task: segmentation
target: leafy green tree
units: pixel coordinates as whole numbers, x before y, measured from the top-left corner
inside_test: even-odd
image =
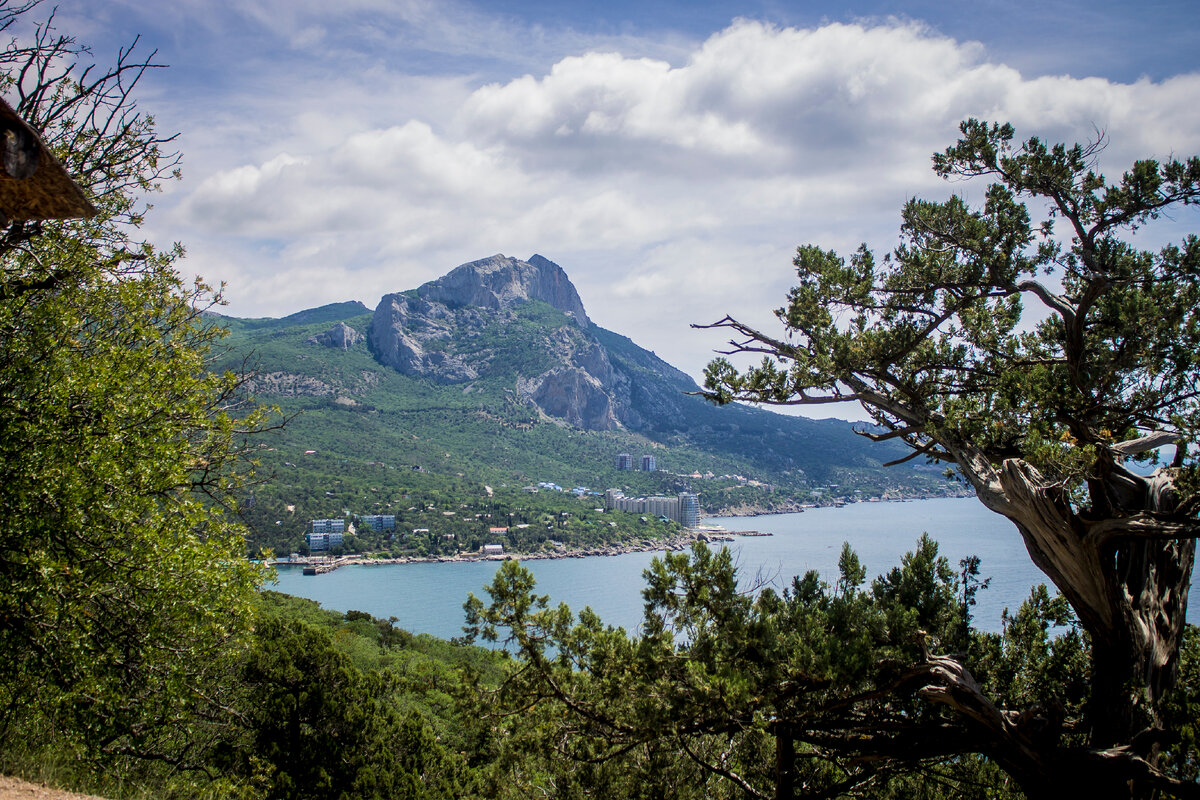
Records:
[[[1157,749],[1174,735],[1164,727],[1161,706],[1176,677],[1200,510],[1194,442],[1200,420],[1200,241],[1194,236],[1155,252],[1136,249],[1127,235],[1172,209],[1200,202],[1200,160],[1138,161],[1115,183],[1094,171],[1100,145],[1049,145],[1035,138],[1017,145],[1010,125],[963,122],[960,142],[933,158],[935,172],[946,178],[991,178],[981,208],[973,209],[957,195],[942,203],[913,199],[903,208],[902,245],[882,260],[864,246],[848,259],[811,245],[799,248],[795,261],[800,281],[777,314],[786,332],[774,336],[728,317],[712,326],[734,331],[730,353],[764,355],[761,365],[742,371],[720,358],[707,369],[706,392],[712,400],[784,404],[860,403],[880,427],[867,436],[908,444],[911,455],[951,464],[987,507],[1015,522],[1035,563],[1067,598],[1091,644],[1089,693],[1081,716],[1064,718],[1025,707],[997,708],[957,658],[934,659],[943,684],[923,697],[958,712],[954,740],[939,746],[987,753],[1034,795],[1148,796],[1159,790],[1196,794],[1159,769]],[[1175,445],[1170,463],[1145,476],[1128,462],[1154,460],[1157,447]]]
[[[53,29],[51,17],[27,39],[13,38],[0,53],[0,85],[97,207],[95,217],[71,221],[21,221],[11,208],[0,234],[0,503],[6,531],[0,566],[0,740],[15,747],[32,725],[42,724],[96,757],[138,756],[192,768],[229,721],[221,715],[227,689],[222,682],[264,573],[245,559],[242,528],[229,513],[247,474],[239,445],[246,433],[263,425],[261,415],[240,405],[237,376],[211,373],[207,364],[221,333],[205,322],[203,310],[218,299],[204,284],[185,282],[174,268],[180,247],[161,252],[135,238],[146,207],[141,197],[174,172],[177,157],[132,99],[139,76],[156,65],[124,49],[111,69],[82,67],[86,49]],[[0,29],[16,26],[36,3],[0,3]]]
[[[1167,727],[1178,734],[1179,742],[1165,754],[1164,759],[1170,769],[1182,779],[1194,782],[1200,781],[1200,709],[1200,628],[1189,626],[1184,635],[1180,661],[1180,675],[1174,688],[1167,696],[1163,705],[1163,715]]]

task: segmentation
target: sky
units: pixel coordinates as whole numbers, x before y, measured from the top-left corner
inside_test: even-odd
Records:
[[[930,154],[954,143],[959,122],[969,116],[1014,124],[1018,136],[1070,142],[1107,138],[1099,167],[1115,178],[1136,159],[1200,154],[1200,10],[1196,1],[962,0],[811,2],[630,2],[406,0],[60,0],[55,24],[108,61],[135,37],[166,66],[143,79],[137,98],[165,132],[178,131],[184,176],[155,197],[145,234],[162,245],[180,240],[189,253],[180,270],[226,285],[227,315],[279,316],[327,303],[358,299],[373,309],[384,294],[417,287],[462,263],[499,253],[523,259],[539,252],[567,270],[593,322],[625,335],[697,378],[724,340],[720,333],[690,328],[728,315],[774,330],[771,312],[785,301],[796,246],[809,243],[847,253],[863,242],[883,253],[896,245],[901,204],[912,197],[981,199],[984,183],[945,183],[930,170]],[[1200,228],[1200,215],[1185,210],[1138,234],[1138,243],[1153,247]]]

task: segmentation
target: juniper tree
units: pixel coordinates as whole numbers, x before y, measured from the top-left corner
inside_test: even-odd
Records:
[[[978,209],[956,195],[941,203],[912,199],[902,211],[901,245],[881,259],[864,245],[847,258],[813,245],[800,246],[794,261],[799,281],[776,314],[784,329],[777,335],[727,317],[711,326],[734,332],[727,354],[762,354],[761,364],[741,371],[721,357],[706,368],[705,394],[714,401],[798,405],[858,401],[878,426],[864,435],[906,443],[912,457],[947,463],[988,508],[1013,520],[1033,560],[1071,604],[1090,643],[1090,693],[1079,719],[1046,708],[998,708],[959,658],[929,656],[927,681],[908,690],[951,713],[957,736],[954,742],[915,728],[908,743],[935,757],[939,747],[970,748],[1001,764],[1031,796],[1148,796],[1157,787],[1196,796],[1197,786],[1172,783],[1157,767],[1157,750],[1173,733],[1163,728],[1161,705],[1176,676],[1200,510],[1195,444],[1200,415],[1200,240],[1193,236],[1155,251],[1137,249],[1129,235],[1168,212],[1200,201],[1200,158],[1138,161],[1115,182],[1095,171],[1101,143],[1068,146],[1031,139],[1018,145],[1011,126],[968,120],[958,143],[933,157],[934,172],[947,179],[991,179]],[[1168,460],[1148,475],[1130,462],[1152,463],[1165,446]]]

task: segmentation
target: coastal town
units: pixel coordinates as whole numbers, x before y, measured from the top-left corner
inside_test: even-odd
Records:
[[[632,552],[682,550],[694,542],[728,541],[735,535],[762,535],[755,531],[730,531],[721,526],[701,524],[699,494],[679,491],[673,495],[647,495],[627,496],[622,489],[610,488],[602,493],[583,487],[567,489],[548,480],[523,488],[528,493],[554,492],[603,503],[590,510],[594,514],[625,515],[622,521],[645,525],[652,520],[673,526],[663,535],[624,537],[619,541],[583,546],[573,546],[549,537],[536,549],[511,547],[509,526],[492,525],[483,513],[473,514],[481,530],[486,530],[487,541],[474,549],[456,549],[451,553],[415,554],[397,554],[390,552],[346,552],[347,536],[365,530],[380,535],[393,544],[411,537],[429,537],[437,534],[429,528],[398,529],[396,514],[352,514],[342,517],[311,519],[305,537],[308,553],[293,553],[271,562],[278,566],[301,566],[307,575],[319,575],[347,565],[504,560],[516,556],[528,560],[618,555]],[[615,456],[618,471],[633,471],[636,465],[630,454],[622,453]],[[657,472],[656,456],[646,454],[636,464],[640,472]],[[530,529],[530,522],[512,526],[514,532]],[[457,517],[456,512],[441,512],[449,517]],[[453,541],[456,534],[440,534]],[[545,526],[552,531],[556,524],[552,522]],[[615,529],[619,524],[612,520],[609,525]]]
[[[753,529],[734,530],[702,522],[700,494],[688,491],[665,494],[628,494],[621,488],[607,488],[603,493],[583,486],[568,488],[548,480],[521,487],[526,494],[552,493],[577,500],[585,509],[579,512],[561,512],[554,518],[536,523],[495,524],[491,514],[481,511],[471,513],[467,504],[456,510],[409,507],[408,512],[424,511],[442,519],[445,532],[432,521],[425,527],[404,528],[396,513],[353,513],[347,508],[343,516],[311,519],[307,524],[303,550],[272,559],[273,566],[302,567],[306,575],[321,575],[343,566],[520,559],[532,560],[613,556],[636,552],[680,551],[697,542],[731,541],[734,536],[770,536]],[[905,501],[913,498],[838,495],[836,486],[815,487],[812,502],[792,506],[793,513],[824,506],[838,507],[859,502]],[[567,542],[551,534],[566,529],[574,521],[606,516],[612,535],[601,542]],[[617,471],[659,472],[656,456],[644,453],[638,460],[626,452],[614,456]],[[767,484],[739,475],[694,474],[670,475],[689,480],[717,479],[770,489]],[[386,545],[380,548],[347,546],[362,541],[365,534]],[[463,523],[476,532],[470,547],[466,536],[458,540]],[[726,516],[755,516],[752,510]],[[436,542],[440,547],[426,548],[425,542]],[[490,498],[494,494],[491,487],[483,487]],[[655,529],[644,533],[638,530],[653,525]]]

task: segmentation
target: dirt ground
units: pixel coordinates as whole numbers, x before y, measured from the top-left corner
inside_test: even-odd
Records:
[[[0,775],[0,800],[104,800],[91,795],[84,795],[50,788],[39,784],[31,783],[15,778]]]

